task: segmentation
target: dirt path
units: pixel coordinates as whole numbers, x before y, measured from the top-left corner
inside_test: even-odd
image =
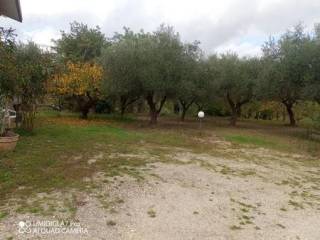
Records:
[[[94,181],[99,187],[99,192],[95,191],[88,193],[72,192],[60,193],[55,198],[65,197],[69,195],[74,197],[78,207],[74,214],[77,223],[86,229],[89,233],[77,234],[42,234],[35,235],[18,233],[17,222],[29,220],[57,220],[58,218],[33,216],[20,214],[9,217],[0,223],[0,239],[135,239],[153,239],[157,240],[180,239],[213,239],[217,240],[256,239],[297,239],[316,240],[320,239],[320,169],[300,162],[302,156],[277,153],[262,149],[242,149],[232,150],[233,157],[224,158],[206,154],[196,154],[184,149],[177,149],[166,156],[167,161],[163,161],[151,163],[142,169],[144,179],[139,181],[135,178],[127,176],[112,178],[106,178],[103,173],[97,173],[94,178],[87,181]]]

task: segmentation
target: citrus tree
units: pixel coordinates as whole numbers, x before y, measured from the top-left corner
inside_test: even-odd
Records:
[[[82,118],[86,119],[90,110],[98,101],[101,94],[99,90],[101,88],[101,84],[102,76],[103,72],[102,67],[97,64],[83,63],[77,63],[67,62],[66,70],[62,73],[55,74],[51,83],[50,87],[52,92],[57,95],[63,96],[72,100],[76,103],[78,108],[82,114]]]

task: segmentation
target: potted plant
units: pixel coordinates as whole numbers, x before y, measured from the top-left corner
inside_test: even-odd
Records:
[[[19,139],[19,135],[14,133],[11,129],[11,117],[10,112],[8,108],[8,101],[9,100],[5,99],[4,104],[0,104],[5,106],[3,107],[5,108],[1,108],[1,113],[0,132],[0,151],[7,151],[14,150]]]

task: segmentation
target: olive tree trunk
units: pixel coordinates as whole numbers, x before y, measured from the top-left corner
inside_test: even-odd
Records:
[[[189,102],[187,102],[181,99],[179,99],[180,104],[182,108],[181,117],[180,115],[180,120],[183,122],[185,119],[186,114],[188,110],[191,106],[194,103],[195,99],[193,99]]]
[[[150,119],[149,123],[152,125],[153,125],[157,124],[157,120],[159,115],[166,100],[166,96],[163,97],[159,103],[159,107],[157,109],[157,101],[154,100],[154,95],[153,93],[149,93],[146,97],[147,102],[149,107],[149,111]]]
[[[294,102],[291,102],[287,100],[285,100],[281,102],[285,105],[289,118],[289,125],[293,127],[296,126],[296,122],[295,115],[293,110]]]

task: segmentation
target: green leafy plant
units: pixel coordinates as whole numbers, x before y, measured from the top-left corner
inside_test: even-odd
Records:
[[[16,74],[15,53],[16,47],[14,30],[10,28],[6,29],[0,27],[0,56],[1,54],[0,63],[0,122],[1,126],[0,131],[0,136],[4,136],[8,134],[7,133],[6,116],[7,116],[9,100],[13,97],[16,87],[15,81],[16,79]]]

